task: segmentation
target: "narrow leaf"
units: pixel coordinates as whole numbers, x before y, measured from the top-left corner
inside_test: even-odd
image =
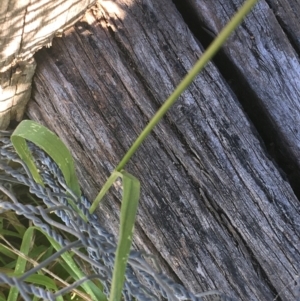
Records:
[[[71,276],[76,280],[80,279],[86,275],[79,268],[69,252],[66,252],[61,255],[64,261],[64,263],[65,264],[61,263],[63,265],[67,265],[69,270],[68,271],[70,275]],[[99,289],[93,281],[89,280],[81,284],[81,286],[85,291],[85,292],[91,296],[92,300],[97,301],[106,301],[106,297],[103,292]],[[45,235],[53,247],[54,248],[58,251],[62,248],[54,239],[49,236],[42,230],[37,227],[33,227],[37,230],[38,230]]]
[[[34,228],[33,227],[29,227],[25,232],[23,238],[20,249],[20,252],[26,255],[29,253],[31,244],[32,241]],[[25,271],[27,260],[19,256],[17,260],[14,272],[16,274],[23,274]],[[18,297],[19,292],[17,287],[12,287],[10,290],[7,300],[8,301],[16,301]]]
[[[2,257],[1,253],[2,254],[12,259],[16,259],[17,257],[17,255],[12,252],[9,247],[1,243],[0,242],[0,257]]]
[[[31,153],[27,145],[26,140],[30,141],[45,151],[53,160],[57,164],[61,170],[68,186],[77,196],[80,196],[80,187],[76,176],[73,158],[67,148],[58,136],[45,127],[31,120],[23,120],[17,127],[11,136],[11,140],[17,153],[25,163],[29,169],[36,182],[43,185],[42,180],[36,167]]]
[[[106,193],[116,180],[119,176],[120,177],[122,178],[122,174],[120,172],[116,171],[114,171],[105,183],[104,185],[93,202],[89,210],[90,213],[93,213],[96,209],[102,199]]]
[[[113,275],[112,283],[109,301],[120,301],[122,296],[122,291],[124,283],[126,267],[129,254],[131,246],[134,226],[140,194],[140,183],[135,177],[124,171],[122,171],[123,185],[123,194],[121,210],[120,223],[119,239],[115,257],[115,261]]]

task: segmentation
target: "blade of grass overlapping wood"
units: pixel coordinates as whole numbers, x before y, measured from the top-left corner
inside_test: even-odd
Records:
[[[77,196],[81,196],[80,187],[76,176],[73,158],[69,151],[62,141],[60,140],[58,136],[45,127],[31,120],[23,120],[17,127],[11,136],[11,140],[16,151],[20,157],[26,164],[36,182],[42,185],[44,184],[34,163],[34,160],[28,147],[26,141],[27,140],[32,142],[46,152],[60,168],[68,186]]]
[[[92,204],[89,210],[90,213],[94,213],[100,202],[103,198],[106,193],[117,179],[117,178],[121,177],[122,179],[122,175],[120,172],[116,171],[114,171],[105,183],[95,199]]]
[[[90,209],[92,214],[105,194],[115,181],[118,178],[122,178],[123,184],[123,192],[120,221],[119,239],[115,256],[115,260],[112,283],[109,300],[112,301],[117,301],[121,300],[123,286],[124,284],[126,267],[131,245],[134,225],[138,204],[140,193],[140,183],[135,177],[123,170],[121,171],[114,171],[105,184],[94,201]]]
[[[115,256],[115,261],[112,282],[110,294],[109,301],[117,301],[121,300],[123,286],[124,284],[126,267],[131,246],[132,240],[133,231],[138,204],[140,193],[140,183],[135,177],[128,173],[123,170],[119,175],[123,181],[123,193],[121,209],[120,220],[119,239]]]
[[[229,36],[236,28],[241,23],[243,19],[249,12],[258,0],[247,0],[231,20],[224,28],[213,42],[203,54],[178,86],[153,117],[138,137],[124,156],[114,171],[108,179],[100,192],[94,201],[89,212],[93,212],[116,177],[117,173],[122,171],[127,163],[153,129],[179,97],[188,87],[199,73],[212,58]],[[125,243],[126,236],[121,236],[125,233],[120,231],[120,236],[116,255],[112,286],[111,290],[110,301],[119,301],[121,297],[121,292],[124,280],[123,269],[125,273],[126,262],[122,261],[122,257],[118,257],[121,249],[122,241],[127,248],[129,242]],[[128,195],[132,194],[133,199],[127,201],[131,202],[134,198],[134,193],[131,189],[135,189],[133,182],[127,182],[128,189],[126,189],[124,184],[123,198]],[[129,203],[123,199],[122,207]],[[122,228],[122,217],[124,217],[121,211],[121,223],[120,228]],[[130,215],[130,211],[126,213]],[[119,281],[115,282],[117,278]],[[124,182],[124,175],[123,178],[123,183]],[[131,243],[131,237],[130,239],[130,245]]]

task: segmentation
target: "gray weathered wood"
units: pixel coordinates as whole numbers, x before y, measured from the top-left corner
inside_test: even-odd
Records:
[[[275,1],[273,0],[268,2],[270,6],[274,12],[276,17],[278,21],[281,25],[286,34],[291,41],[295,45],[299,54],[300,51],[300,31],[299,22],[300,8],[300,4],[298,0],[279,0]]]
[[[236,69],[240,77],[245,83],[243,89],[247,92],[243,95],[244,104],[252,119],[258,124],[268,143],[273,145],[276,154],[284,163],[286,171],[297,187],[300,174],[300,133],[299,129],[300,121],[300,62],[299,57],[300,47],[300,29],[299,25],[300,11],[300,1],[287,1],[283,0],[277,1],[271,1],[259,1],[244,23],[236,31],[224,46],[224,52],[231,63],[231,69]],[[226,24],[242,1],[238,0],[227,1],[187,0],[192,10],[202,24],[216,35]]]
[[[23,0],[1,0],[0,5],[0,129],[5,129],[11,120],[20,121],[23,116],[24,110],[30,96],[32,78],[35,68],[35,63],[32,57],[37,50],[45,46],[51,46],[52,39],[56,36],[61,36],[63,31],[77,21],[83,15],[87,8],[95,2],[95,0]]]
[[[284,180],[274,164],[270,159],[249,119],[245,115],[237,99],[213,64],[209,64],[205,70],[163,120],[133,158],[127,169],[141,180],[142,194],[137,224],[136,245],[154,252],[162,266],[169,267],[187,287],[197,292],[213,289],[218,289],[239,300],[273,300],[279,292],[281,300],[295,300],[296,289],[291,285],[298,275],[300,262],[299,243],[299,203],[288,182]],[[58,133],[71,150],[77,162],[79,178],[84,191],[91,199],[95,197],[100,187],[147,122],[201,54],[201,47],[189,30],[170,0],[137,1],[134,5],[131,1],[117,0],[112,7],[105,1],[98,9],[86,14],[86,19],[78,23],[66,33],[64,39],[55,40],[51,49],[40,51],[36,57],[38,63],[32,100],[28,109],[29,117],[39,121]],[[111,231],[116,232],[119,208],[118,191],[113,191],[102,206],[98,216]],[[264,80],[263,61],[257,67],[257,82]],[[257,9],[247,20],[262,21]]]

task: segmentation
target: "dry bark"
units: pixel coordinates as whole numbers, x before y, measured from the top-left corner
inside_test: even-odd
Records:
[[[299,1],[295,0],[282,0],[276,1],[272,0],[268,2],[274,13],[277,19],[285,33],[297,50],[298,54],[300,51],[300,32],[299,21],[300,9],[300,5]]]
[[[142,193],[137,221],[136,246],[154,252],[164,269],[170,268],[187,287],[197,292],[213,289],[218,289],[239,300],[273,300],[279,292],[281,300],[295,300],[296,288],[291,285],[298,275],[300,262],[299,243],[299,203],[288,182],[284,179],[268,155],[260,138],[242,108],[233,92],[211,62],[175,105],[139,150],[126,169],[141,180]],[[46,125],[57,133],[70,148],[77,163],[80,181],[84,191],[92,200],[105,180],[153,114],[196,61],[201,54],[201,45],[196,41],[171,1],[159,0],[136,2],[117,0],[112,7],[105,0],[98,9],[86,14],[86,19],[78,23],[66,33],[64,39],[55,40],[51,49],[41,51],[35,56],[38,63],[32,98],[28,111],[30,117]],[[117,191],[112,191],[98,213],[101,220],[112,231],[117,232],[119,204]],[[264,61],[255,68],[257,79],[249,79],[249,85],[265,80]],[[248,22],[264,22],[257,8],[248,18]],[[292,91],[293,80],[290,74],[290,83],[284,80],[281,86],[285,90]],[[278,94],[278,89],[273,91],[273,98]],[[265,96],[272,98],[269,89]],[[232,40],[238,41],[238,33]],[[291,68],[294,75],[299,71]]]
[[[243,104],[253,121],[259,129],[265,140],[275,154],[278,160],[281,160],[285,170],[300,195],[300,191],[298,182],[300,175],[300,133],[299,129],[300,121],[300,62],[299,58],[300,50],[300,29],[299,25],[300,9],[300,2],[295,0],[289,1],[282,0],[278,1],[259,1],[253,10],[224,46],[223,51],[230,64],[230,73],[236,72],[240,82],[239,93],[243,100]],[[211,32],[216,35],[224,27],[241,3],[239,0],[224,1],[194,0],[184,1],[195,17],[194,21],[202,24]]]

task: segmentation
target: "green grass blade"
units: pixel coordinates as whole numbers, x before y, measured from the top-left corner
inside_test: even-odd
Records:
[[[9,248],[1,243],[0,244],[0,253],[12,259],[16,259],[17,257],[16,253],[15,255],[10,249],[9,251]]]
[[[140,183],[135,177],[124,171],[122,171],[123,185],[123,194],[121,210],[120,223],[119,239],[115,257],[115,261],[113,275],[112,284],[110,294],[109,301],[120,301],[122,296],[122,291],[124,283],[125,277],[125,272],[132,241],[132,238],[135,220],[140,194]]]
[[[29,276],[26,278],[26,282],[29,283],[31,283],[38,286],[43,286],[47,289],[51,291],[57,291],[58,289],[55,283],[54,279],[48,276],[39,274],[34,274]],[[15,276],[19,276],[17,275],[12,275]]]
[[[47,290],[56,292],[58,289],[55,283],[54,279],[51,278],[47,276],[39,274],[34,274],[27,277],[26,280],[27,283],[31,283],[36,286],[44,286]],[[12,273],[6,273],[11,277],[16,277],[21,276],[20,274]],[[63,301],[63,297],[62,296],[58,296],[60,297],[57,297],[57,301]]]
[[[61,170],[68,186],[77,196],[81,196],[80,187],[76,176],[73,158],[69,151],[62,141],[55,134],[45,127],[31,120],[23,120],[17,127],[11,136],[11,140],[16,151],[20,157],[25,162],[36,182],[43,185],[42,180],[36,167],[33,158],[27,145],[26,140],[30,141],[42,149],[54,160]]]
[[[98,205],[104,196],[105,194],[113,184],[116,180],[118,177],[122,177],[122,175],[120,172],[114,171],[111,175],[107,180],[97,196],[93,202],[89,210],[90,213],[93,213],[96,209]]]
[[[72,276],[74,280],[76,280],[80,279],[86,275],[80,270],[80,269],[77,265],[75,261],[74,261],[70,252],[66,252],[61,255],[64,261],[65,262],[60,264],[63,265],[67,265],[68,267],[68,273]],[[89,280],[80,285],[85,291],[85,292],[91,296],[92,300],[98,301],[106,301],[106,297],[101,290],[97,287],[95,283]],[[47,239],[48,239],[52,246],[56,251],[59,251],[62,247],[53,239],[49,236],[42,230],[39,228],[35,226],[31,227],[39,231],[44,234]]]
[[[21,245],[20,250],[23,254],[28,255],[32,242],[34,228],[30,227],[25,231]],[[14,272],[16,274],[22,275],[25,272],[27,260],[19,256],[17,260]],[[8,296],[7,301],[16,301],[18,297],[19,292],[17,288],[16,287],[12,287],[9,292]]]
[[[43,231],[39,228],[35,226],[32,226],[25,231],[20,249],[23,254],[28,255],[30,251],[31,240],[32,240],[34,230],[38,230],[45,235],[55,250],[60,251],[61,247],[57,242],[50,237]],[[61,255],[64,261],[64,264],[68,266],[69,271],[74,280],[78,280],[86,275],[82,272],[73,259],[71,253],[67,252]],[[91,296],[91,300],[98,301],[106,301],[106,297],[103,293],[100,288],[97,287],[95,283],[89,280],[85,282],[80,286],[85,290],[85,292]],[[16,275],[20,275],[24,274],[26,266],[27,260],[21,257],[18,257],[13,274]],[[12,287],[10,290],[7,301],[16,301],[19,293],[17,287]],[[50,283],[34,282],[36,276],[30,275],[24,280],[27,282],[32,282],[36,284],[40,284],[44,285],[48,288],[52,288]],[[45,281],[46,277],[45,279],[39,279]]]
[[[85,292],[91,296],[92,300],[99,301],[106,301],[106,297],[102,291],[97,287],[95,283],[90,280],[84,282],[81,286],[85,291]],[[77,265],[75,261],[73,260],[72,255],[68,252],[64,252],[61,256],[68,267],[71,274],[75,280],[81,279],[81,278],[85,276],[85,275],[80,269]],[[57,242],[40,229],[36,227],[34,227],[38,230],[45,234],[45,235],[53,247],[58,251],[62,248]]]
[[[125,166],[130,159],[142,143],[148,136],[153,129],[175,102],[179,97],[188,87],[193,81],[198,74],[203,70],[206,65],[213,57],[216,53],[222,46],[231,33],[233,32],[242,21],[256,3],[259,0],[249,0],[244,2],[244,3],[237,13],[233,16],[229,23],[225,26],[213,42],[201,56],[194,66],[175,89],[146,126],[138,137],[124,156],[116,168],[117,172],[123,170]]]
[[[20,236],[20,238],[22,238],[27,228],[21,223],[17,216],[15,212],[9,211],[11,212],[5,212],[4,217],[5,215],[5,220],[8,221],[11,226],[14,227],[17,232]]]
[[[46,287],[47,289],[57,291],[57,287],[54,280],[48,276],[40,274],[35,274],[28,276],[25,281],[28,283],[31,283],[38,286],[38,285]],[[12,277],[16,277],[23,276],[12,271],[12,273],[6,273],[8,276]]]
[[[28,147],[25,139],[16,135],[12,135],[11,140],[16,151],[20,157],[24,162],[27,166],[31,173],[31,174],[36,182],[43,186],[44,186],[44,184],[36,167],[31,153]]]
[[[20,234],[16,232],[8,230],[2,229],[0,230],[0,234],[7,237],[7,236],[21,238]]]
[[[45,244],[37,245],[39,244],[36,238],[35,242],[35,246],[31,251],[29,254],[30,258],[31,258],[38,261],[42,261],[47,258],[53,254],[53,249],[50,245],[50,248],[49,245],[43,245]],[[48,256],[45,256],[43,255],[47,253]]]
[[[14,260],[10,262],[5,265],[5,268],[12,269],[14,269],[16,265],[16,260]]]

